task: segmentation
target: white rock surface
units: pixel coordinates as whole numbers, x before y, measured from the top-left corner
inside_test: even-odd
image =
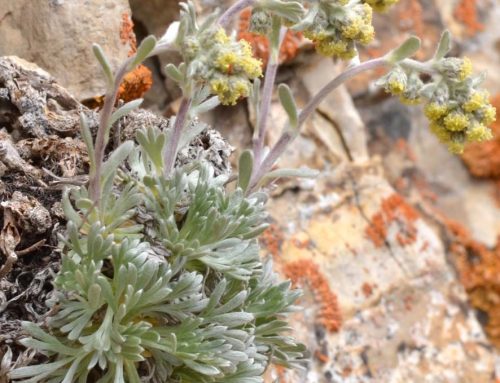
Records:
[[[473,311],[467,304],[467,297],[451,266],[447,261],[444,246],[438,232],[416,211],[414,219],[408,220],[403,212],[409,206],[401,199],[403,205],[396,204],[394,219],[389,219],[383,207],[388,199],[398,196],[386,180],[376,162],[360,167],[347,166],[323,175],[314,191],[297,194],[288,193],[271,202],[271,214],[282,223],[284,239],[276,263],[286,276],[287,265],[302,261],[313,262],[317,267],[317,275],[306,277],[307,281],[298,284],[305,290],[304,310],[297,314],[292,322],[295,332],[308,347],[314,356],[305,373],[285,372],[286,382],[301,383],[355,383],[374,382],[395,383],[424,382],[435,383],[490,382],[495,370],[496,354],[490,346]],[[324,302],[314,287],[316,276],[326,281],[331,292],[337,295],[343,322],[338,332],[326,331],[318,314],[322,308],[335,302]],[[367,235],[367,231],[375,222],[373,217],[382,213],[386,230],[385,243],[377,246]],[[400,243],[401,235],[406,236],[413,227],[416,236],[408,244]]]
[[[59,83],[80,99],[86,99],[103,93],[105,84],[101,71],[92,52],[92,43],[99,43],[107,54],[114,68],[127,57],[130,47],[128,43],[122,43],[120,39],[120,31],[122,27],[122,17],[124,13],[131,14],[127,0],[87,0],[83,1],[63,0],[46,0],[42,1],[24,0],[0,0],[0,55],[14,55],[36,63],[56,78]]]

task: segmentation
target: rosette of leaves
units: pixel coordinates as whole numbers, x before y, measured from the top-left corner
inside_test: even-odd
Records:
[[[220,382],[255,383],[263,381],[262,374],[269,362],[296,367],[303,357],[304,348],[285,333],[290,330],[284,318],[300,293],[290,290],[290,282],[277,283],[269,262],[261,263],[256,238],[265,228],[264,195],[256,194],[245,197],[241,189],[229,192],[224,188],[226,177],[215,177],[209,163],[195,163],[178,170],[168,179],[162,174],[165,133],[151,128],[138,133],[139,148],[127,142],[104,165],[102,201],[98,209],[94,207],[84,186],[64,195],[64,210],[69,221],[67,235],[61,242],[64,254],[61,269],[55,281],[56,295],[55,315],[49,318],[44,329],[32,323],[24,323],[31,337],[22,341],[25,346],[33,348],[47,356],[47,363],[17,368],[10,375],[15,382],[142,382]],[[116,177],[117,167],[125,156],[129,156],[129,170],[120,170]],[[138,211],[144,219],[138,223]]]

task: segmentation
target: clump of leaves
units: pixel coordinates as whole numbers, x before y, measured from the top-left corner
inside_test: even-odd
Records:
[[[287,314],[292,311],[299,292],[291,289],[290,282],[280,282],[273,272],[271,263],[260,259],[257,239],[266,227],[266,184],[280,177],[314,177],[316,172],[304,169],[271,169],[299,133],[302,124],[329,93],[344,82],[361,72],[388,65],[393,70],[380,81],[386,89],[409,100],[428,99],[442,101],[434,83],[425,84],[419,79],[420,72],[450,76],[442,88],[464,90],[459,104],[449,102],[449,108],[460,108],[485,125],[490,122],[492,113],[481,91],[476,91],[478,80],[471,80],[467,62],[443,58],[449,50],[449,35],[445,33],[434,59],[425,64],[409,59],[419,47],[420,41],[413,37],[385,56],[362,63],[354,60],[346,70],[331,81],[299,111],[291,91],[284,83],[278,86],[278,95],[288,119],[277,142],[270,148],[265,147],[264,140],[278,62],[278,54],[286,26],[311,32],[328,47],[345,42],[343,58],[357,56],[356,44],[372,39],[371,7],[382,10],[396,1],[320,1],[308,2],[273,0],[239,0],[221,16],[214,14],[199,24],[192,3],[182,3],[181,21],[173,24],[158,42],[153,36],[146,38],[134,54],[114,74],[104,53],[97,45],[93,48],[109,85],[95,142],[83,117],[80,130],[88,149],[90,164],[89,185],[65,190],[63,205],[68,224],[66,236],[61,238],[62,267],[55,281],[54,309],[44,328],[32,323],[23,324],[30,337],[22,340],[23,344],[47,356],[45,364],[18,367],[9,373],[15,382],[31,383],[40,382],[190,382],[261,383],[265,369],[271,364],[300,368],[306,355],[305,348],[288,334]],[[125,74],[148,57],[169,49],[178,49],[184,60],[179,66],[167,65],[166,72],[182,89],[183,96],[179,112],[165,132],[149,126],[137,133],[137,144],[125,142],[104,159],[111,126],[121,117],[140,105],[141,100],[133,101],[114,111],[119,86]],[[195,117],[221,103],[231,105],[247,95],[255,111],[257,122],[252,149],[241,153],[237,177],[226,174],[215,176],[211,163],[198,161],[174,168],[177,152],[205,127]],[[260,67],[246,43],[236,41],[223,30],[230,18],[247,6],[254,6],[252,26],[270,35],[270,57],[262,90],[260,86]],[[446,128],[455,132],[460,129],[440,115]],[[477,131],[470,127],[467,133],[474,139]],[[227,187],[234,180],[238,181],[234,187]]]
[[[29,382],[44,381],[87,382],[90,376],[98,382],[140,382],[142,377],[149,377],[154,382],[178,381],[187,382],[262,382],[261,375],[270,362],[291,366],[300,362],[304,348],[284,333],[290,330],[283,316],[292,309],[299,292],[290,290],[289,282],[277,283],[269,262],[260,261],[256,237],[265,229],[263,205],[266,198],[262,193],[244,197],[240,188],[228,193],[221,185],[228,180],[224,176],[214,177],[211,167],[206,164],[195,164],[178,170],[168,179],[161,174],[153,175],[153,161],[147,153],[162,149],[164,134],[151,130],[141,133],[143,146],[127,145],[133,171],[118,182],[113,167],[107,168],[104,175],[109,181],[104,184],[100,207],[94,207],[85,187],[71,192],[76,209],[70,201],[70,193],[64,196],[65,215],[69,218],[67,238],[63,238],[64,254],[61,270],[55,281],[59,311],[48,320],[48,332],[31,323],[24,324],[33,337],[23,340],[23,344],[53,358],[50,363],[19,368],[11,373],[11,378]],[[139,207],[148,218],[147,224],[140,225],[133,221]]]

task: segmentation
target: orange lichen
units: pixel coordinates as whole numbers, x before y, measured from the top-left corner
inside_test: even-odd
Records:
[[[395,193],[382,201],[381,210],[372,217],[370,221],[370,225],[366,228],[365,233],[370,240],[374,243],[376,247],[382,247],[386,242],[389,229],[392,223],[397,223],[399,227],[399,231],[396,236],[398,243],[403,246],[413,244],[416,239],[417,229],[414,222],[419,218],[418,212],[404,200],[401,195]]]
[[[136,68],[127,74],[120,86],[118,98],[126,102],[140,98],[150,89],[153,83],[151,71],[144,65],[140,65]],[[130,48],[129,52],[129,56],[133,55],[137,49],[137,43],[133,28],[134,24],[129,14],[125,12],[122,15],[122,22],[120,30],[120,39],[123,44],[129,44]]]
[[[259,238],[260,243],[264,249],[265,249],[272,255],[273,259],[277,260],[281,254],[282,246],[284,239],[283,233],[277,224],[271,224],[261,235]]]
[[[454,17],[465,26],[466,32],[469,36],[473,36],[479,32],[484,30],[484,25],[479,22],[476,0],[461,0],[457,5],[454,11]]]
[[[396,141],[396,150],[400,152],[403,156],[409,160],[414,163],[417,162],[416,155],[414,151],[405,139],[401,138]]]
[[[489,141],[480,143],[474,143],[467,145],[462,158],[472,175],[481,178],[500,178],[500,94],[497,94],[491,101],[492,105],[497,108],[497,121],[493,123],[491,127],[493,132],[493,139]]]
[[[318,350],[316,350],[314,354],[315,358],[321,363],[324,364],[328,362],[329,360],[329,359],[328,355],[325,354]]]
[[[500,208],[500,179],[498,179],[495,183],[494,193],[494,197],[495,201]]]
[[[473,239],[469,232],[457,222],[447,220],[445,222],[452,239],[450,246],[450,251],[454,257],[459,277],[467,292],[471,305],[482,313],[484,319],[483,324],[486,332],[491,341],[495,346],[500,348],[500,242],[495,248],[490,249],[483,244]]]
[[[366,282],[362,284],[362,290],[363,294],[365,297],[366,298],[370,297],[373,293],[373,286]]]
[[[313,292],[320,307],[318,315],[318,320],[328,331],[335,332],[340,329],[342,321],[340,310],[337,297],[331,290],[327,279],[320,270],[317,264],[308,259],[304,259],[285,264],[283,270],[284,274],[287,278],[291,279],[294,284],[298,284],[309,287]]]
[[[139,65],[136,69],[129,73],[124,77],[123,81],[120,85],[119,92],[119,99],[120,99],[126,102],[134,100],[140,98],[151,88],[152,84],[152,80],[151,71],[147,67],[143,65]]]
[[[408,0],[406,5],[399,8],[398,17],[400,21],[401,29],[407,30],[410,29],[414,31],[418,36],[423,37],[424,35],[425,27],[423,19],[423,10],[419,0]]]
[[[251,44],[253,50],[254,56],[261,59],[264,68],[267,64],[269,56],[269,42],[268,38],[248,31],[250,22],[251,9],[247,8],[240,14],[238,32],[238,39],[243,39],[247,41]],[[288,30],[286,34],[280,50],[280,63],[288,62],[297,56],[300,43],[302,39],[302,33],[292,31]]]
[[[287,369],[283,366],[279,365],[274,365],[276,373],[277,373],[278,377],[278,382],[283,383],[287,383],[288,381],[286,378],[286,373]]]
[[[137,46],[136,38],[135,34],[133,30],[134,24],[130,16],[126,11],[122,15],[122,21],[120,29],[120,39],[123,45],[130,44],[130,50],[129,55],[135,53]]]

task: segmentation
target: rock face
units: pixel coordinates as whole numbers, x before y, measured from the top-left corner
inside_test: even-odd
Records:
[[[275,371],[275,376],[281,375],[286,382],[326,383],[331,382],[490,382],[495,370],[495,356],[472,309],[467,306],[467,296],[446,256],[445,247],[437,232],[427,220],[388,184],[377,163],[368,163],[362,166],[348,166],[332,174],[325,174],[313,192],[302,192],[299,196],[288,194],[271,202],[271,215],[287,226],[277,226],[274,238],[282,238],[273,248],[268,242],[268,248],[273,249],[278,269],[305,291],[304,310],[294,316],[293,328],[314,356],[305,373]]]
[[[126,58],[131,48],[128,41],[121,39],[123,24],[122,20],[123,14],[131,14],[127,0],[95,0],[79,1],[57,0],[38,1],[24,0],[0,0],[0,55],[16,55],[29,61],[36,62],[39,66],[48,71],[66,88],[79,99],[86,99],[103,93],[105,82],[91,48],[93,43],[100,43],[109,58],[114,68]]]

